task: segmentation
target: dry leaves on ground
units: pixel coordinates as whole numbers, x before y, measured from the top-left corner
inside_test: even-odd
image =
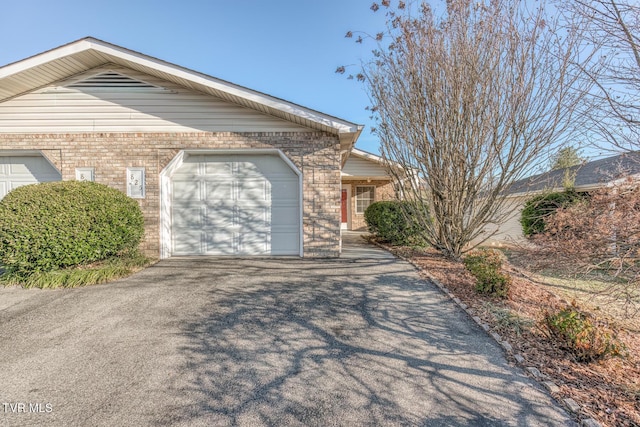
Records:
[[[567,303],[542,285],[508,264],[506,269],[514,279],[508,300],[500,300],[478,294],[474,289],[475,281],[461,263],[449,260],[434,250],[417,250],[401,247],[387,248],[421,267],[426,278],[439,281],[462,301],[474,310],[477,315],[513,346],[514,352],[522,355],[525,359],[524,366],[536,368],[560,387],[560,393],[554,397],[560,400],[572,397],[583,409],[580,418],[591,417],[606,426],[640,426],[640,334],[626,330],[621,330],[621,338],[628,348],[629,356],[624,358],[615,357],[587,364],[576,362],[570,354],[564,351],[548,338],[542,325],[542,308],[552,306],[563,305]]]

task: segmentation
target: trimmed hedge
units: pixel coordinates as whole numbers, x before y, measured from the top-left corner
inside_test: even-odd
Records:
[[[564,191],[545,194],[534,197],[526,202],[522,211],[520,221],[524,236],[530,237],[536,234],[544,232],[546,227],[545,218],[552,214],[558,209],[562,207],[567,207],[585,199],[585,195],[572,191]]]
[[[23,186],[11,191],[0,203],[0,260],[8,272],[25,276],[40,272],[46,272],[102,260],[125,251],[136,249],[144,233],[144,219],[138,203],[121,192],[108,186],[92,182],[64,181]]]
[[[407,217],[407,213],[409,213],[414,209],[412,205],[405,201],[379,201],[371,204],[365,211],[364,218],[370,232],[382,240],[389,243],[397,245],[418,244],[424,243],[420,237],[420,229],[417,224],[412,223]]]

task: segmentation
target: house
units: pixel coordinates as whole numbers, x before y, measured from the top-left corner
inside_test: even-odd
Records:
[[[145,220],[144,252],[163,258],[178,255],[288,255],[310,257],[338,257],[340,249],[342,168],[362,130],[362,126],[94,38],[85,38],[0,68],[0,197],[19,185],[56,180],[91,180],[120,189],[139,201]],[[377,175],[347,186],[360,205],[354,207],[357,213],[369,198],[375,198],[376,190],[365,195],[369,178],[378,185]]]
[[[499,225],[498,232],[486,241],[487,245],[502,246],[516,245],[526,242],[520,222],[521,212],[526,202],[537,195],[552,192],[558,192],[564,190],[567,179],[572,183],[575,191],[580,192],[588,192],[611,185],[618,181],[629,177],[640,178],[640,151],[626,153],[611,157],[593,161],[565,169],[555,170],[540,174],[520,180],[512,184],[508,191],[508,195],[506,199],[505,210],[510,212],[505,221]]]
[[[371,202],[396,199],[392,178],[386,168],[383,159],[376,155],[354,148],[341,171],[342,183],[341,208],[341,222],[343,230],[366,230],[366,224],[364,220],[364,212]]]

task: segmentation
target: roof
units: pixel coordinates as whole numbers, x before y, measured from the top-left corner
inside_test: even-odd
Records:
[[[571,176],[575,174],[574,188],[584,191],[594,189],[616,180],[633,175],[640,174],[640,151],[634,151],[603,159],[590,162],[564,169],[555,170],[540,174],[514,182],[507,193],[511,195],[524,193],[561,190],[567,171]]]
[[[0,67],[0,103],[10,99],[95,68],[108,64],[116,64],[169,81],[187,88],[221,98],[227,101],[316,130],[327,132],[339,136],[344,161],[364,127],[254,90],[253,90],[128,49],[90,37],[87,37],[19,61]]]
[[[384,164],[384,159],[380,156],[377,155],[354,147],[351,153],[353,155],[383,164]]]
[[[385,162],[383,158],[374,154],[355,148],[351,152],[349,157],[343,167],[341,173],[342,179],[366,179],[389,180],[392,178],[386,168]]]

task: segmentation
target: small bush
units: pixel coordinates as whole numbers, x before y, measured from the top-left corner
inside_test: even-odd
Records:
[[[386,242],[397,245],[410,245],[414,244],[419,245],[424,243],[420,236],[420,230],[419,226],[410,220],[411,214],[413,207],[408,202],[402,201],[381,201],[372,203],[365,211],[364,218],[370,232]]]
[[[571,190],[545,194],[534,197],[526,202],[522,211],[520,221],[524,236],[529,237],[544,232],[546,227],[545,219],[555,212],[558,208],[571,206],[585,199],[585,195],[576,192]]]
[[[594,316],[580,310],[576,305],[572,305],[552,312],[545,312],[544,321],[551,337],[557,341],[561,347],[574,355],[579,362],[589,362],[601,359],[608,356],[621,356],[626,350],[624,345],[617,337],[617,333]]]
[[[35,273],[47,272],[106,259],[125,251],[132,251],[137,248],[144,231],[143,217],[138,203],[121,192],[108,186],[91,182],[65,181],[44,183],[19,187],[8,194],[0,203],[0,260],[9,274],[26,277]]]
[[[504,261],[504,257],[500,251],[493,249],[481,249],[469,253],[463,260],[465,267],[476,279],[476,292],[483,293],[502,298],[507,298],[512,281],[511,277],[501,271],[502,262]]]

